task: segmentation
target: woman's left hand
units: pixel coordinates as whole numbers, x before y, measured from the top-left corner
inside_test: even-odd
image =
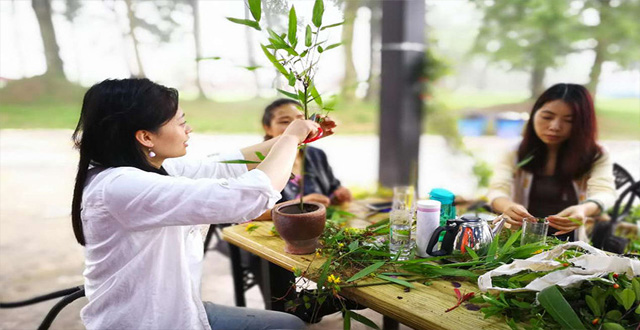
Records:
[[[571,206],[562,211],[558,214],[547,217],[550,226],[558,230],[560,230],[553,235],[560,235],[568,233],[578,228],[584,224],[586,218],[584,206],[582,205],[577,205]]]
[[[347,187],[339,186],[333,193],[333,200],[334,200],[336,204],[341,204],[343,203],[352,201],[352,196],[350,191]]]
[[[335,133],[334,132],[333,129],[337,127],[336,123],[333,119],[328,116],[321,116],[315,121],[319,124],[323,131],[323,137],[326,137],[331,135]]]

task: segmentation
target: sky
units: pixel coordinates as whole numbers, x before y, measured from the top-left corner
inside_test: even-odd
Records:
[[[87,86],[107,78],[125,78],[135,69],[133,44],[126,34],[128,30],[124,1],[84,0],[81,12],[72,24],[61,15],[64,10],[64,1],[53,0],[54,24],[66,73],[70,80]],[[256,31],[250,32],[254,53],[259,64],[265,66],[254,73],[241,67],[249,65],[247,38],[247,29],[227,21],[225,16],[244,18],[244,2],[237,0],[200,0],[203,56],[220,56],[222,60],[202,62],[201,73],[204,87],[208,94],[218,100],[231,100],[251,98],[257,94],[268,97],[273,95],[274,72],[258,47],[258,42],[266,39],[265,34]],[[434,46],[446,57],[458,61],[456,74],[443,80],[442,85],[452,89],[490,90],[527,94],[529,74],[522,72],[506,71],[477,58],[470,60],[463,58],[474,40],[482,15],[466,0],[427,0],[427,33],[433,33],[439,42]],[[46,69],[38,25],[29,0],[0,0],[0,78],[15,79],[42,74]],[[195,95],[195,56],[193,35],[191,30],[192,18],[189,11],[176,11],[172,17],[181,25],[173,31],[171,43],[162,44],[145,31],[140,31],[141,53],[144,69],[150,79],[180,89],[184,96]],[[612,63],[605,63],[598,92],[610,96],[640,96],[640,72],[622,70]],[[548,71],[546,85],[558,82],[587,83],[593,55],[590,51],[569,56],[562,67]],[[364,81],[368,78],[369,58],[369,30],[370,10],[361,8],[354,24],[356,32],[352,49],[356,57],[355,65],[359,80]],[[317,79],[320,91],[338,92],[343,73],[344,58],[342,49],[337,48],[323,54]],[[289,1],[295,6],[300,20],[309,20],[312,9],[313,0]],[[324,20],[328,23],[343,21],[342,13],[332,1],[327,1]],[[137,16],[153,20],[157,16],[154,7],[142,2]],[[339,42],[341,27],[327,30],[329,43]],[[261,87],[257,89],[256,78]]]

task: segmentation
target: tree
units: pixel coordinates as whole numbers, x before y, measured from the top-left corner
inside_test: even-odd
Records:
[[[382,12],[381,3],[376,0],[370,0],[366,2],[371,11],[370,28],[370,61],[368,83],[368,88],[364,99],[370,102],[375,102],[379,101],[380,82],[381,62],[381,55],[380,50],[382,35],[381,21],[382,17]]]
[[[594,25],[585,20],[583,29],[587,32],[585,37],[595,39],[595,45],[591,48],[595,53],[594,62],[589,75],[590,80],[587,87],[595,96],[603,63],[607,61],[615,62],[623,68],[628,68],[640,59],[640,25],[640,0],[628,0],[615,2],[610,0],[588,0],[583,8],[582,13],[596,10],[600,19]]]
[[[345,24],[343,25],[341,38],[343,42],[343,49],[345,60],[345,72],[342,84],[342,96],[345,101],[352,101],[355,97],[355,90],[357,86],[357,79],[353,57],[352,45],[354,30],[354,23],[360,3],[360,0],[348,0],[344,2],[344,18]]]
[[[56,39],[56,35],[52,20],[52,10],[49,0],[32,0],[31,3],[36,15],[37,20],[40,28],[40,33],[42,38],[47,69],[45,73],[46,76],[59,77],[65,78],[62,59],[59,54],[59,47]]]
[[[472,52],[486,55],[491,62],[506,62],[512,69],[529,71],[531,75],[530,84],[531,97],[535,99],[543,90],[543,85],[546,69],[557,67],[565,56],[574,51],[572,44],[580,38],[580,34],[576,32],[579,25],[579,13],[572,14],[569,10],[570,1],[524,0],[502,0],[489,2],[475,2],[484,14],[483,23],[475,42]]]
[[[200,70],[201,69],[200,62],[198,59],[202,57],[201,38],[200,22],[199,13],[199,0],[187,0],[186,3],[190,6],[192,14],[193,31],[195,52],[196,58],[196,85],[198,89],[199,97],[206,97],[201,83]]]

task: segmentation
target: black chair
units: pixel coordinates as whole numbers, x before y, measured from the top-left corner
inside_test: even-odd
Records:
[[[243,254],[239,248],[222,240],[220,236],[219,230],[230,225],[219,225],[211,224],[205,238],[204,250],[205,255],[209,250],[215,249],[230,258],[234,290],[235,305],[239,307],[246,307],[246,301],[244,293],[251,288],[258,284],[258,278],[261,274],[260,269],[256,269],[257,265],[253,265],[249,259],[248,253],[243,259]],[[208,248],[214,235],[217,239],[217,245],[213,248]]]
[[[629,240],[624,238],[615,236],[614,232],[617,222],[622,220],[623,217],[628,213],[632,206],[634,198],[636,197],[640,198],[640,180],[627,187],[617,200],[611,212],[611,221],[602,221],[595,224],[593,229],[592,240],[593,246],[607,251],[617,253],[619,254],[624,253],[625,248]]]
[[[85,296],[85,290],[83,285],[54,292],[32,298],[27,300],[15,302],[0,303],[0,308],[14,308],[26,306],[53,299],[63,297],[59,302],[55,304],[45,317],[38,328],[38,330],[45,330],[49,328],[54,320],[62,309],[77,299]]]
[[[618,164],[614,164],[613,170],[614,174],[616,189],[622,192],[615,204],[619,207],[614,206],[614,207],[609,214],[612,219],[625,216],[629,213],[634,201],[637,196],[634,193],[626,194],[625,193],[628,186],[632,186],[635,182],[633,178],[630,173]],[[621,208],[617,205],[621,203]]]

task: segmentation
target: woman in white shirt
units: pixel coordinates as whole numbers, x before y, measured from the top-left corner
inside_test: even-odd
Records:
[[[233,223],[253,219],[274,205],[288,180],[297,152],[297,146],[309,136],[317,133],[318,123],[300,120],[293,122],[282,136],[216,159],[190,160],[179,158],[185,154],[191,128],[186,123],[183,110],[178,107],[178,91],[154,83],[146,79],[125,79],[121,80],[106,80],[90,88],[84,96],[81,116],[73,137],[80,154],[72,207],[72,222],[76,238],[85,248],[85,289],[89,303],[80,312],[87,329],[304,329],[304,323],[291,314],[217,305],[200,300],[200,287],[203,250],[201,232],[198,225],[216,223]],[[256,151],[267,156],[259,165],[223,164],[219,160],[237,159],[257,160]],[[330,135],[335,124],[329,120],[322,124],[326,135]]]

